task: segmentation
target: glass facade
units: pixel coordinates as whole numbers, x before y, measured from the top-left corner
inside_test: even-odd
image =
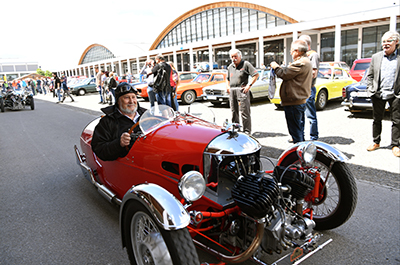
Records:
[[[335,32],[331,32],[329,33],[325,33],[321,34],[321,48],[320,61],[334,61],[335,55],[334,57],[335,49]]]
[[[355,59],[357,59],[358,41],[358,29],[354,29],[352,30],[346,30],[341,32],[341,61],[342,61],[346,62],[350,67],[352,65]]]
[[[278,64],[282,64],[284,61],[284,41],[282,40],[276,40],[272,41],[265,41],[263,45],[264,45],[264,64],[265,66],[269,66],[272,61],[276,61]]]
[[[175,27],[161,40],[156,49],[169,47],[178,45],[221,37],[230,36],[237,34],[246,33],[251,31],[264,29],[289,24],[289,22],[282,19],[261,11],[246,8],[230,7],[224,7],[207,10],[196,14],[184,20]]]
[[[99,61],[108,59],[115,58],[114,54],[103,46],[95,46],[89,50],[85,55],[83,59],[81,64],[84,64]]]

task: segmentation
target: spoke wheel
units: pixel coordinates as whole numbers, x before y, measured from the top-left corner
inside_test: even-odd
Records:
[[[160,227],[154,218],[144,206],[137,202],[127,205],[123,222],[124,230],[124,236],[128,254],[131,264],[136,265],[168,265],[172,264],[177,265],[190,265],[194,264],[198,265],[199,261],[197,253],[187,228],[171,231],[167,231]]]
[[[304,207],[304,209],[309,208],[313,208],[313,220],[315,221],[317,230],[326,230],[335,228],[345,223],[352,215],[356,207],[357,201],[357,187],[354,177],[346,164],[342,162],[335,162],[330,172],[329,173],[330,159],[319,153],[318,154],[314,165],[320,169],[321,183],[320,195],[317,202],[313,202],[306,197]],[[284,160],[281,164],[286,166],[291,164],[300,165],[297,156],[294,152]],[[294,161],[295,158],[298,161]]]

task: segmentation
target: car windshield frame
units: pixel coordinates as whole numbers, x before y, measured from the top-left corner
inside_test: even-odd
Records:
[[[170,107],[166,105],[160,105],[156,104],[156,105],[145,111],[141,116],[138,123],[141,130],[144,135],[146,135],[160,128],[174,119],[175,115],[175,111]]]

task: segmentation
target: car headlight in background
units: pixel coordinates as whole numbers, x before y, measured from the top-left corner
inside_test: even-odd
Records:
[[[312,165],[316,157],[317,152],[317,148],[315,144],[311,142],[306,142],[308,143],[301,144],[297,149],[297,154],[301,161],[305,163],[307,165]]]
[[[189,203],[197,200],[201,198],[203,195],[205,191],[206,186],[205,185],[205,181],[203,175],[197,171],[190,171],[183,175],[178,184],[178,186],[181,196]]]

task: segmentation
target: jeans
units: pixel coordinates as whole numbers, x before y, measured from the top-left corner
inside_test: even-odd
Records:
[[[61,88],[60,88],[58,89],[57,90],[58,100],[60,103],[61,99]]]
[[[100,102],[103,102],[102,90],[101,86],[98,86],[100,97]]]
[[[303,103],[305,104],[290,106],[284,106],[285,115],[288,129],[289,133],[292,137],[294,143],[300,142],[304,141],[304,131],[305,115],[306,103]]]
[[[318,127],[315,102],[316,90],[315,86],[314,85],[311,89],[311,94],[309,98],[307,99],[306,104],[306,109],[305,114],[307,118],[310,122],[310,140],[318,140]]]
[[[151,108],[152,107],[153,107],[156,100],[156,96],[154,92],[152,87],[148,86],[147,89],[148,96]]]
[[[391,113],[392,128],[391,133],[391,145],[392,147],[396,146],[400,146],[400,98],[392,98],[388,100],[384,100],[375,96],[372,96],[373,112],[373,142],[379,144],[381,140],[382,122],[383,116],[384,118],[385,108],[386,102],[389,102]]]
[[[159,91],[156,95],[156,99],[159,105],[167,105],[171,107],[172,107],[170,93],[161,91]]]

